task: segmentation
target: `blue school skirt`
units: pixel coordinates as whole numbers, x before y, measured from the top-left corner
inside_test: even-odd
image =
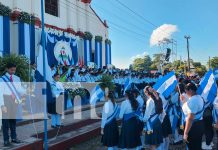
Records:
[[[145,144],[148,145],[158,145],[162,143],[163,143],[163,134],[162,127],[161,123],[159,119],[158,119],[154,121],[152,125],[153,127],[153,132],[151,134],[147,134],[146,132],[145,136]]]
[[[119,136],[119,132],[117,123],[116,119],[113,119],[110,123],[106,124],[104,128],[104,135],[102,135],[101,141],[103,145],[104,146],[109,147],[118,146]]]
[[[137,118],[135,117],[133,117],[126,121],[123,121],[122,125],[121,132],[119,140],[119,148],[123,148],[121,149],[128,148],[135,148],[141,145],[140,134],[141,132],[139,126],[139,122]]]

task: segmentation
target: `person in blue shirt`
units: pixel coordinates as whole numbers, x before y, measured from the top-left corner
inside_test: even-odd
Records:
[[[53,79],[54,79],[50,85],[51,86],[52,98],[51,102],[49,103],[48,104],[48,113],[52,114],[51,115],[51,127],[54,128],[61,127],[61,114],[63,113],[64,99],[64,88],[61,82],[59,82],[60,78],[60,74],[56,73],[53,77]]]

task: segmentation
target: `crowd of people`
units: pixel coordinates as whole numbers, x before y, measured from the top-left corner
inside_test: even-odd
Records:
[[[106,74],[112,77],[112,81],[116,87],[114,91],[108,91],[104,92],[106,101],[102,111],[102,121],[101,125],[102,143],[110,150],[115,150],[119,148],[124,149],[134,149],[141,150],[147,145],[151,149],[165,150],[169,149],[169,145],[172,144],[176,145],[185,142],[188,149],[193,150],[208,149],[212,149],[214,133],[214,127],[218,129],[218,123],[216,119],[214,120],[212,116],[212,112],[218,113],[218,95],[216,98],[210,105],[205,106],[205,100],[196,92],[200,82],[200,77],[197,75],[191,77],[187,77],[181,74],[177,77],[178,81],[178,85],[168,98],[154,90],[153,86],[158,80],[162,78],[162,74],[157,72],[155,73],[151,73],[143,71],[136,71],[116,69],[108,69],[105,67],[98,69],[74,66],[66,67],[61,65],[56,67],[52,65],[51,69],[53,80],[50,84],[52,97],[53,101],[58,101],[65,93],[64,87],[60,81],[62,77],[65,82],[96,82],[101,81],[102,76]],[[15,75],[16,71],[16,64],[10,63],[7,66],[6,73],[0,78],[1,86],[4,86],[3,90],[0,95],[0,102],[2,113],[6,115],[9,113],[8,108],[15,105],[14,110],[16,111],[17,104],[15,101],[21,98],[26,94],[18,86],[13,87],[13,82],[20,82],[20,78]],[[20,143],[20,141],[17,137],[16,132],[16,119],[14,116],[13,119],[3,118],[2,121],[2,126],[4,141],[4,145],[8,146],[12,143]],[[51,115],[52,121],[51,127],[56,128],[61,126],[61,115],[64,111],[52,109],[57,105],[55,103],[53,107],[48,107],[48,111]],[[35,74],[36,68],[35,64],[31,64],[33,70],[31,74],[33,81],[35,81]],[[125,99],[120,106],[116,103],[116,99],[125,96]],[[202,136],[205,135],[206,142],[202,144]],[[9,128],[11,131],[11,142],[9,142]],[[121,128],[119,131],[119,125],[118,120],[121,120]],[[170,141],[169,137],[173,137],[173,141]],[[163,75],[163,76],[167,74],[167,70]],[[127,88],[127,84],[131,86]]]
[[[197,94],[197,88],[200,81],[200,77],[196,75],[197,76],[186,78],[188,77],[181,76],[178,80],[178,86],[171,94],[169,97],[164,97],[152,88],[153,83],[149,83],[144,87],[142,91],[135,89],[125,90],[125,101],[121,102],[120,111],[118,111],[115,99],[114,92],[105,93],[105,98],[107,101],[104,105],[102,113],[102,121],[101,126],[102,142],[104,146],[108,147],[109,150],[124,149],[134,149],[141,150],[147,145],[150,149],[165,150],[169,149],[169,144],[178,145],[185,143],[188,150],[212,149],[214,145],[213,141],[214,135],[214,128],[216,129],[216,133],[218,137],[218,123],[216,118],[213,119],[212,112],[217,114],[218,110],[218,95],[216,98],[210,105],[205,106],[205,101],[201,96]],[[117,120],[121,120],[121,130],[119,133],[119,128]],[[205,142],[202,142],[203,135],[205,135]],[[169,140],[170,136],[173,140]]]

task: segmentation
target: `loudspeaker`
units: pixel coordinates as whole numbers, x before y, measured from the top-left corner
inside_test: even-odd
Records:
[[[169,48],[167,48],[167,53],[166,54],[165,61],[169,61],[171,53],[171,49]]]

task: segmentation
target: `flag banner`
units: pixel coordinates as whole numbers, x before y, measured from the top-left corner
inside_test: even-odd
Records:
[[[208,105],[212,104],[215,99],[215,98],[217,95],[217,87],[214,75],[212,70],[210,69],[205,75],[202,79],[198,88],[197,93],[203,97],[206,104],[205,105],[205,109]]]
[[[1,32],[0,37],[0,56],[2,56],[6,54],[6,55],[9,54],[10,54],[10,18],[6,16],[0,16],[0,34]]]
[[[94,106],[99,100],[103,99],[104,95],[104,91],[101,89],[99,85],[98,85],[92,90],[90,100],[90,104]]]
[[[175,72],[173,71],[171,72],[159,79],[153,87],[158,93],[163,95],[163,96],[167,98],[168,97],[169,97],[171,93],[175,90],[176,87],[178,82],[177,81],[175,74]]]
[[[48,62],[49,66],[53,65],[57,65],[61,64],[66,66],[69,65],[73,65],[77,64],[78,60],[78,56],[76,39],[75,38],[71,38],[64,36],[65,35],[60,36],[50,33],[46,33],[45,40],[46,38],[46,42],[45,47],[47,51],[47,57],[49,58]]]

